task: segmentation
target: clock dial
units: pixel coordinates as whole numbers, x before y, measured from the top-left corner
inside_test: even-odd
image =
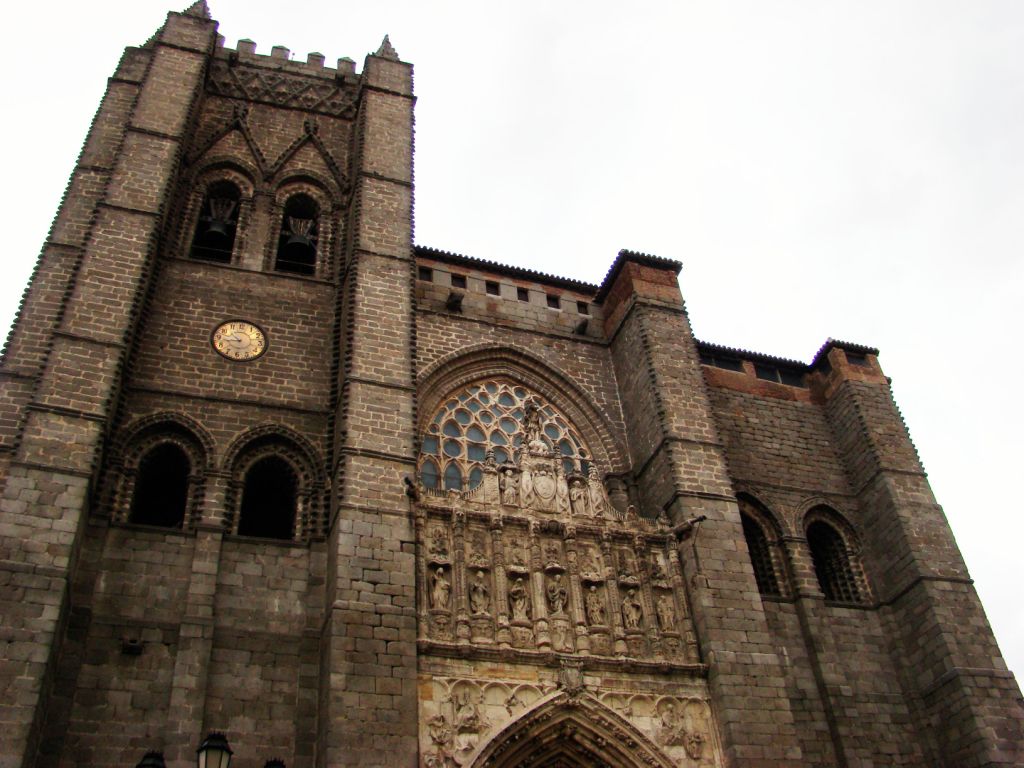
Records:
[[[257,358],[266,351],[267,345],[266,336],[260,328],[251,322],[240,320],[233,320],[221,324],[214,329],[211,340],[214,349],[225,358],[235,361],[248,361]]]

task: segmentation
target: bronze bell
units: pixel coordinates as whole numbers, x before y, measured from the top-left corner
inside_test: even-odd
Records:
[[[315,243],[313,239],[313,220],[300,219],[289,216],[287,220],[289,233],[282,250],[286,260],[299,262],[309,260],[315,252]]]
[[[231,237],[231,228],[233,223],[231,217],[236,205],[236,201],[226,198],[210,198],[209,202],[210,214],[205,235],[206,244],[210,247],[216,247],[227,244]]]
[[[207,243],[211,245],[218,245],[227,241],[230,236],[230,229],[231,223],[226,220],[218,218],[210,218],[205,236]]]

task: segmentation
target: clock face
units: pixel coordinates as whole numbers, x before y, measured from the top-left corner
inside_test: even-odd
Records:
[[[225,358],[235,361],[248,361],[259,357],[266,351],[267,345],[266,336],[260,328],[251,322],[239,320],[233,320],[221,324],[214,329],[212,336],[212,344],[215,350]]]

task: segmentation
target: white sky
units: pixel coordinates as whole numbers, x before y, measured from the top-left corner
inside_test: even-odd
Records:
[[[1022,496],[1016,486],[1024,424],[1015,388],[1024,380],[1022,356],[1014,351],[1024,293],[1024,2],[755,0],[750,2],[400,2],[211,0],[229,46],[251,37],[265,55],[275,43],[289,47],[300,60],[310,51],[362,61],[387,32],[400,55],[417,67],[416,242],[598,283],[620,247],[682,260],[681,286],[699,339],[807,361],[828,336],[876,346],[939,500],[943,504],[1011,669],[1024,672],[1024,611],[1021,607]],[[0,72],[8,117],[0,125],[8,156],[0,210],[7,247],[0,289],[0,323],[9,324],[102,93],[124,46],[142,44],[162,22],[169,0],[19,3],[5,7],[7,63]]]

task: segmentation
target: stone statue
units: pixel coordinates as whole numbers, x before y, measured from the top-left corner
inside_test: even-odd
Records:
[[[521,621],[526,622],[530,621],[530,600],[528,590],[524,584],[522,578],[517,578],[510,589],[508,595],[511,616],[513,621]]]
[[[449,605],[451,586],[446,577],[444,572],[444,568],[438,567],[434,572],[432,579],[431,600],[433,609],[447,610]]]
[[[587,502],[587,490],[582,480],[578,477],[573,477],[569,487],[569,494],[572,514],[577,517],[587,517],[589,512]]]
[[[470,692],[466,691],[461,697],[456,694],[454,701],[455,749],[460,752],[471,752],[477,745],[480,733],[490,725],[481,716],[476,704],[471,699]]]
[[[470,550],[469,563],[474,567],[487,567],[489,563],[486,544],[483,534],[479,531],[474,531],[470,540]]]
[[[599,477],[595,467],[592,464],[589,469],[588,478],[588,484],[589,498],[592,515],[595,517],[605,517],[610,516],[611,506],[605,488]]]
[[[513,468],[509,467],[505,467],[502,471],[500,477],[501,500],[503,505],[512,506],[517,505],[517,501],[519,481],[517,474]]]
[[[546,455],[551,451],[542,435],[543,421],[540,405],[536,398],[532,397],[525,403],[525,421],[524,426],[526,434],[526,444],[529,452],[539,454]]]
[[[604,607],[602,599],[596,585],[591,585],[585,597],[585,611],[589,625],[605,625],[605,620]]]
[[[622,604],[622,613],[624,625],[627,630],[640,630],[643,616],[643,610],[635,589],[630,589]]]
[[[581,574],[588,577],[601,577],[600,570],[595,561],[591,550],[585,549],[581,557],[580,570]]]
[[[471,612],[478,615],[488,613],[490,605],[489,594],[489,590],[485,583],[483,571],[477,571],[476,580],[471,584],[469,592]]]
[[[565,607],[567,603],[568,593],[563,583],[561,574],[555,574],[551,581],[549,581],[547,588],[547,595],[549,611],[551,615],[563,615]]]
[[[557,509],[560,514],[564,515],[568,515],[570,511],[570,494],[563,465],[559,464],[557,469],[556,482],[556,493]]]
[[[657,598],[656,605],[657,617],[659,626],[662,631],[675,631],[675,618],[673,601],[670,595],[666,594],[662,594]]]
[[[560,566],[560,557],[561,553],[558,544],[552,541],[547,543],[544,548],[545,566]]]

